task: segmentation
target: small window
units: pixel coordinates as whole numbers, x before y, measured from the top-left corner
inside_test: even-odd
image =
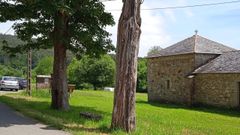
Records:
[[[167,89],[170,89],[170,80],[167,80]]]
[[[44,78],[44,83],[47,84],[49,83],[49,79],[48,78]]]

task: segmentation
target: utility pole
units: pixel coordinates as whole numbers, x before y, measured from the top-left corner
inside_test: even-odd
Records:
[[[27,76],[27,92],[30,97],[32,89],[31,84],[31,79],[32,75],[31,71],[32,67],[32,54],[31,49],[29,49],[28,54],[28,61]]]

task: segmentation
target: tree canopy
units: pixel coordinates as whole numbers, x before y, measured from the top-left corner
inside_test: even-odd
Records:
[[[8,45],[11,47],[16,47],[16,45],[23,44],[23,41],[22,41],[15,36],[13,35],[6,35],[0,34],[0,64],[4,65],[8,67],[20,71],[18,72],[22,72],[22,74],[26,76],[27,68],[27,54],[25,53],[20,54],[20,53],[14,55],[16,56],[11,56],[11,55],[7,53],[3,50],[2,49],[3,46],[2,41],[7,41]],[[41,59],[48,56],[53,56],[53,49],[41,49],[39,50],[34,50],[32,54],[32,68],[35,68]],[[70,53],[69,54],[69,59],[72,59],[72,57]],[[7,73],[6,75],[8,75]]]
[[[73,83],[77,84],[77,87],[82,88],[86,87],[86,84],[90,84],[92,85],[94,89],[106,87],[104,86],[113,86],[114,82],[115,72],[115,63],[111,56],[107,55],[104,55],[99,58],[92,58],[88,56],[83,57],[80,61],[78,61],[75,59],[74,58],[72,62],[68,67],[68,78],[70,82],[71,83]]]
[[[52,74],[53,70],[53,57],[49,56],[45,56],[47,57],[42,58],[39,62],[34,70],[34,71],[36,74],[37,75],[48,75]]]
[[[86,54],[96,56],[103,54],[114,49],[114,48],[109,37],[110,33],[105,30],[106,25],[113,25],[114,21],[112,15],[109,13],[105,12],[104,5],[98,0],[57,0],[2,0],[0,3],[0,22],[13,21],[17,21],[13,27],[16,34],[24,43],[15,47],[9,47],[6,41],[4,49],[9,52],[13,52],[13,53],[26,51],[30,49],[38,49],[42,48],[44,49],[54,47],[54,57],[52,83],[52,108],[62,110],[68,110],[69,108],[67,88],[67,61],[66,54],[67,50],[72,51],[78,58]]]
[[[160,50],[161,50],[163,49],[159,46],[154,46],[150,48],[147,55],[149,56],[153,55],[158,54]]]
[[[62,40],[66,43],[66,47],[73,52],[78,56],[81,56],[86,53],[86,54],[97,55],[114,49],[110,39],[107,37],[111,34],[103,29],[108,25],[114,25],[114,20],[110,13],[104,12],[104,5],[98,0],[80,0],[82,1],[76,0],[33,0],[2,0],[0,3],[0,22],[13,21],[17,21],[13,27],[15,31],[17,36],[24,42],[15,47],[5,46],[5,50],[12,52],[26,51],[28,47],[29,48],[36,49],[45,48],[49,48],[53,46],[53,39]],[[67,20],[67,25],[68,29],[65,32],[65,38],[63,39],[54,34],[54,29],[59,21],[56,14],[60,14],[64,15]]]
[[[0,76],[13,76],[22,77],[23,76],[23,72],[22,74],[21,70],[18,70],[8,66],[2,65],[0,63]]]
[[[137,78],[137,86],[136,91],[139,92],[147,92],[147,59],[141,58],[139,58],[138,60],[138,64],[137,75],[138,73]]]

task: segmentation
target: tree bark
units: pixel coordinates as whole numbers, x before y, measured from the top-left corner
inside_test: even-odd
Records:
[[[53,36],[52,34],[54,41],[53,40],[54,46],[54,63],[53,67],[52,84],[52,105],[51,103],[52,108],[60,110],[68,110],[69,108],[68,95],[67,78],[67,75],[66,71],[67,67],[66,62],[67,62],[66,53],[66,45],[68,41],[67,37],[68,29],[68,17],[64,14],[65,13],[60,11],[56,13],[55,18]]]
[[[114,104],[112,116],[112,120],[111,127],[114,128],[120,128],[128,132],[134,131],[136,127],[135,104],[136,83],[137,77],[137,62],[139,47],[139,43],[141,31],[140,26],[141,28],[141,23],[140,10],[141,0],[123,0],[123,7],[121,16],[119,20],[118,29],[117,50],[117,54],[116,58],[117,62],[116,73],[116,83],[114,95]]]

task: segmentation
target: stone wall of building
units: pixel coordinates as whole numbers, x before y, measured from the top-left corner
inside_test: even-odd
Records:
[[[189,104],[189,103],[191,99],[190,93],[192,88],[193,88],[192,83],[192,79],[188,79],[187,76],[193,71],[195,66],[194,63],[194,54],[184,54],[182,55],[168,56],[153,58],[149,58],[148,61],[148,100],[151,101],[171,102],[176,103],[185,104]]]
[[[195,54],[195,67],[197,68],[209,62],[219,56],[218,54],[210,54],[199,53]]]
[[[221,107],[233,108],[238,107],[240,102],[239,98],[240,92],[239,94],[240,88],[240,74],[197,74],[195,80],[195,86],[194,99],[195,103],[205,104],[210,105]]]

